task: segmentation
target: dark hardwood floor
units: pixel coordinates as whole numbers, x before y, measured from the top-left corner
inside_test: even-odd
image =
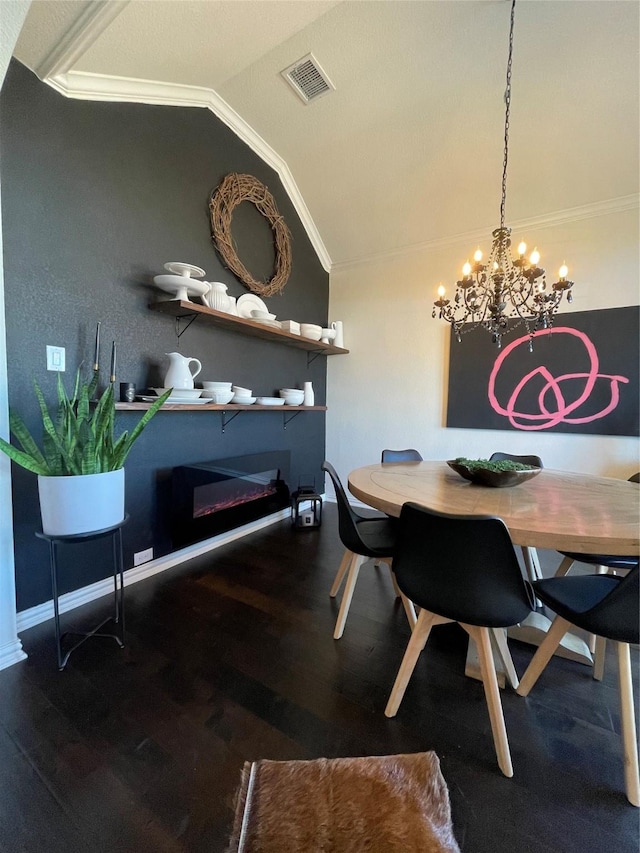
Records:
[[[465,637],[456,625],[435,629],[396,718],[388,721],[383,711],[410,633],[401,607],[395,602],[388,573],[369,564],[362,570],[342,640],[331,639],[338,604],[327,595],[341,556],[335,507],[327,505],[321,530],[295,532],[284,522],[126,589],[127,647],[120,651],[113,640],[91,639],[74,652],[64,673],[56,669],[52,621],[22,633],[28,660],[0,673],[0,850],[4,853],[113,853],[117,851],[224,851],[230,828],[233,797],[244,761],[260,758],[296,759],[436,750],[449,787],[456,835],[463,853],[630,853],[638,850],[638,812],[625,799],[615,658],[609,654],[603,683],[593,682],[586,667],[555,658],[527,700],[502,690],[515,776],[506,780],[497,767],[481,684],[464,677]],[[90,623],[103,614],[106,598],[64,616],[65,625]],[[516,667],[521,674],[532,654],[531,647],[511,643]]]

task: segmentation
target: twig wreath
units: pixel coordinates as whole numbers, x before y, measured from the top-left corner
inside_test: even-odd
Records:
[[[267,188],[255,177],[245,174],[231,173],[225,177],[217,189],[211,195],[209,204],[211,221],[212,237],[217,250],[226,265],[243,284],[251,291],[265,297],[271,296],[283,290],[291,271],[291,256],[290,233],[282,217],[278,212],[274,198]],[[231,236],[231,222],[234,210],[243,201],[250,201],[268,221],[273,231],[275,248],[275,268],[273,277],[268,282],[256,281],[238,258]]]

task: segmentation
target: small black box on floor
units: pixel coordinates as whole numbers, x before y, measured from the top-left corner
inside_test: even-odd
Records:
[[[291,520],[294,527],[300,529],[310,529],[319,527],[321,524],[322,508],[322,499],[320,495],[316,493],[315,486],[301,486],[291,494]]]

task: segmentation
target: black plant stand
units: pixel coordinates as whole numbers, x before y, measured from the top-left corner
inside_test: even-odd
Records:
[[[96,531],[72,535],[51,535],[36,531],[36,536],[47,541],[49,546],[55,624],[56,644],[58,667],[60,671],[64,669],[71,653],[87,639],[92,636],[113,638],[123,649],[125,632],[123,566],[122,539],[121,529],[130,517],[127,514],[119,524]],[[114,614],[105,619],[91,631],[86,632],[76,631],[60,632],[59,598],[57,576],[57,546],[63,544],[75,544],[89,541],[111,535],[113,552],[114,602]],[[69,635],[81,637],[63,656],[62,642]],[[120,626],[120,635],[113,633],[98,633],[109,621]]]

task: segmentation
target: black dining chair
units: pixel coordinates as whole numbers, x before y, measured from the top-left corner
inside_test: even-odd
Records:
[[[593,566],[598,574],[604,574],[622,572],[627,572],[638,566],[640,561],[637,556],[624,556],[597,554],[585,554],[561,551],[563,559],[555,574],[555,577],[564,577],[570,570],[575,562],[582,563]],[[590,650],[594,655],[593,678],[599,681],[603,679],[606,645],[606,637],[591,635],[588,642]],[[640,471],[629,478],[628,482],[640,484]]]
[[[522,546],[521,550],[526,570],[530,581],[534,581],[543,577],[536,549],[529,546]],[[544,468],[541,458],[537,455],[517,455],[501,452],[495,452],[490,456],[490,461],[501,461],[505,460],[519,462],[525,465],[535,466],[540,468]]]
[[[545,638],[534,655],[517,689],[518,695],[527,696],[537,681],[566,632],[575,626],[593,634],[616,642],[618,662],[626,793],[629,800],[634,806],[640,806],[640,784],[638,772],[638,758],[629,645],[640,643],[640,621],[639,617],[640,569],[637,565],[623,578],[610,575],[586,575],[544,579],[533,584],[537,596],[557,614]]]
[[[334,598],[337,594],[344,578],[347,577],[334,632],[334,639],[340,639],[343,633],[354,590],[360,569],[363,563],[371,558],[388,564],[395,592],[401,599],[411,628],[416,624],[416,615],[412,603],[404,597],[397,586],[392,565],[392,561],[396,538],[397,521],[385,515],[378,515],[371,517],[362,516],[351,507],[339,477],[333,466],[325,460],[321,467],[330,477],[334,486],[338,509],[339,535],[343,545],[346,549],[330,592],[330,597]]]
[[[443,514],[408,501],[402,506],[394,556],[394,568],[398,585],[405,596],[421,609],[384,712],[389,718],[396,715],[412,673],[434,625],[457,621],[477,644],[482,678],[499,767],[506,776],[512,776],[513,772],[492,651],[490,630],[498,642],[498,650],[508,672],[515,676],[503,629],[520,622],[530,613],[533,603],[532,591],[522,575],[507,527],[501,519],[489,516],[467,516]]]
[[[383,449],[381,457],[381,463],[386,463],[410,461],[423,461],[422,455],[415,449],[410,448],[401,450]]]

